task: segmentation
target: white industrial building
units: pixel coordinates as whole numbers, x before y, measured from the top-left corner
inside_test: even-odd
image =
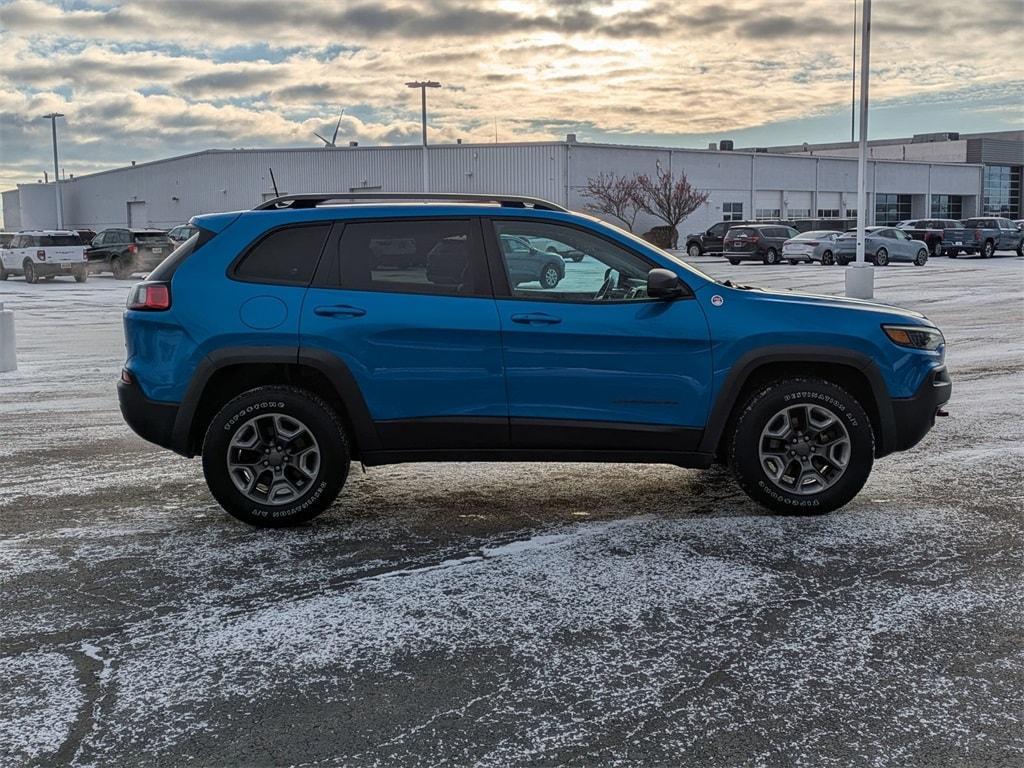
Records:
[[[170,227],[202,213],[250,208],[274,195],[271,168],[280,192],[357,191],[415,192],[424,190],[424,162],[430,191],[520,194],[541,197],[580,211],[585,207],[581,193],[590,177],[603,173],[654,173],[658,167],[686,174],[692,184],[711,193],[707,203],[681,226],[682,231],[697,231],[723,219],[832,217],[849,216],[856,206],[857,161],[849,158],[764,152],[642,147],[576,142],[571,134],[566,141],[418,146],[211,150],[71,178],[61,182],[65,226],[98,230],[110,226]],[[982,186],[982,165],[930,161],[875,159],[868,163],[869,224],[887,195],[897,195],[906,202],[907,216],[928,216],[938,198],[954,196],[964,217],[977,213]],[[2,193],[6,230],[52,227],[56,225],[56,204],[53,183],[35,183]],[[642,216],[636,227],[641,232],[659,222]]]

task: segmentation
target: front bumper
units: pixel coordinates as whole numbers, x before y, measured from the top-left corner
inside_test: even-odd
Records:
[[[894,420],[894,439],[892,443],[892,451],[900,451],[908,449],[917,444],[934,425],[937,413],[950,398],[952,390],[951,380],[945,365],[932,370],[913,396],[906,398],[898,398],[891,401]]]
[[[130,428],[142,438],[159,446],[173,450],[173,429],[179,408],[177,404],[150,400],[142,392],[134,378],[129,374],[130,381],[119,380],[117,384],[118,401],[123,418]]]

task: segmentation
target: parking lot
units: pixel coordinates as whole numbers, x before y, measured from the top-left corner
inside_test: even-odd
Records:
[[[993,259],[966,258],[876,269],[876,299],[925,312],[945,331],[954,390],[949,413],[916,449],[879,461],[864,491],[848,507],[823,518],[777,518],[754,505],[722,469],[700,472],[665,466],[557,464],[406,465],[354,471],[335,508],[305,528],[253,531],[223,513],[208,494],[199,465],[137,439],[120,420],[113,386],[123,358],[120,316],[128,284],[105,277],[30,285],[17,278],[0,284],[0,300],[16,312],[20,368],[0,377],[0,765],[370,765],[1019,766],[1024,760],[1024,362],[1024,260],[1007,252]],[[742,264],[706,257],[696,266],[736,282],[834,294],[844,290],[839,267]]]

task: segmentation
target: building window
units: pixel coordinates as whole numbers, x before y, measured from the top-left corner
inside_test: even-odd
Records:
[[[962,196],[956,195],[931,195],[931,217],[935,218],[954,219],[958,220],[963,218],[962,211]]]
[[[771,209],[764,208],[755,210],[755,220],[776,220],[780,219],[780,209]]]
[[[901,221],[911,218],[911,196],[895,194],[877,194],[875,200],[875,224],[881,226],[889,226],[894,225]]]
[[[990,165],[984,167],[983,176],[983,191],[982,214],[1014,218],[1020,217],[1021,207],[1021,166],[1010,166]]]
[[[743,220],[743,202],[728,202],[723,204],[722,208],[723,216],[723,221],[739,221]]]
[[[819,208],[817,211],[817,218],[840,218],[840,209],[830,209]]]
[[[856,208],[846,208],[846,218],[856,218],[858,212]]]
[[[793,208],[787,208],[787,216],[791,219],[811,218],[811,209]]]

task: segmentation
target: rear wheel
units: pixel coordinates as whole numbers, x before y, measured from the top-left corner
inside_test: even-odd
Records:
[[[764,263],[768,265],[773,265],[779,263],[779,257],[777,251],[773,248],[769,248],[766,252],[763,258]]]
[[[928,253],[926,249],[923,248],[918,251],[914,260],[914,264],[918,266],[923,266],[927,263],[928,257]]]
[[[754,500],[775,511],[787,514],[822,514],[844,506],[859,492],[869,476],[873,463],[874,439],[869,420],[861,404],[843,388],[827,380],[814,378],[798,378],[771,382],[752,395],[742,407],[728,450],[729,462],[740,485]]]
[[[541,272],[539,279],[540,284],[543,288],[550,289],[556,287],[560,281],[561,277],[557,266],[553,263],[549,263],[544,266]]]
[[[742,262],[741,261],[740,259],[729,258],[731,259],[728,259],[729,263],[733,265],[738,265]]]
[[[693,243],[688,246],[687,250],[688,258],[695,259],[702,255],[702,250],[700,245],[696,243]]]
[[[847,266],[850,262],[849,258],[840,257],[836,257],[836,263],[840,266]]]
[[[986,241],[981,250],[981,255],[985,258],[991,258],[994,254],[994,245],[992,241]]]
[[[32,261],[26,259],[23,265],[23,270],[25,282],[31,284],[36,284],[39,279],[37,272]]]
[[[883,247],[878,250],[875,255],[874,261],[877,266],[882,267],[887,266],[889,262],[889,258],[887,250]]]
[[[822,265],[829,266],[835,264],[835,260],[834,256],[832,252],[827,250],[822,253]]]
[[[280,527],[306,522],[327,509],[343,486],[349,470],[350,452],[346,436],[337,416],[327,403],[313,393],[297,387],[269,386],[250,390],[233,399],[215,415],[207,430],[202,453],[204,474],[211,492],[224,509],[240,520],[258,527]]]
[[[73,274],[75,281],[79,283],[83,283],[87,281],[88,277],[88,272],[86,266],[76,267]]]
[[[112,272],[115,279],[124,280],[130,279],[132,275],[132,263],[128,257],[121,256],[113,259],[111,263]]]
[[[943,251],[943,245],[941,240],[934,240],[931,249],[931,253],[934,257],[938,257],[942,255]]]

